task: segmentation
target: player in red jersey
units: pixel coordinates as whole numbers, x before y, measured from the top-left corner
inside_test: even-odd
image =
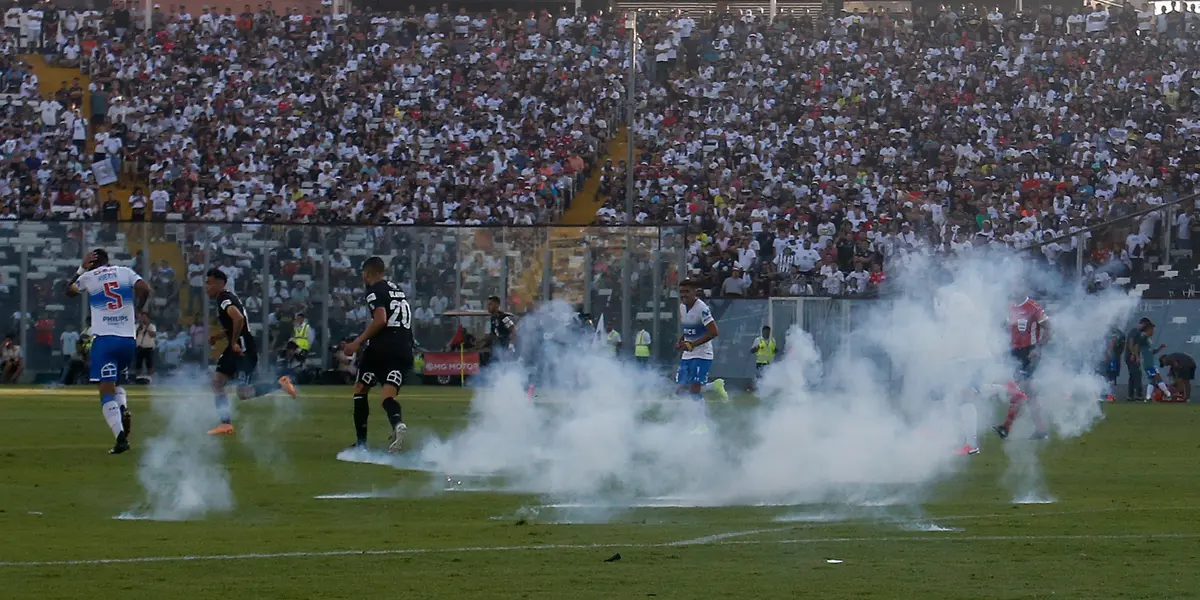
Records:
[[[1038,359],[1039,347],[1049,341],[1050,329],[1047,315],[1041,306],[1022,291],[1014,295],[1014,302],[1009,309],[1009,326],[1011,338],[1012,355],[1017,364],[1016,378],[1007,386],[1010,397],[1010,403],[1004,423],[994,429],[1001,438],[1006,438],[1014,421],[1018,415],[1022,406],[1028,404],[1035,427],[1034,439],[1045,439],[1048,434],[1039,408],[1024,389],[1031,378]]]

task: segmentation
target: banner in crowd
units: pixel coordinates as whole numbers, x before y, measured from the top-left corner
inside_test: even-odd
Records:
[[[462,374],[475,375],[480,372],[480,355],[476,352],[461,353],[457,352],[426,352],[423,356],[424,360],[423,375],[430,376],[457,376]]]
[[[97,185],[102,186],[110,185],[116,183],[118,179],[110,160],[106,159],[94,162],[91,166],[92,172],[95,177]]]

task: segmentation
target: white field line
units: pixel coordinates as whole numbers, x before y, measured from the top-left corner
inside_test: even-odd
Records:
[[[606,543],[602,544],[562,544],[499,546],[469,546],[465,547],[326,551],[196,555],[45,561],[22,561],[0,562],[0,568],[52,566],[78,566],[215,561],[239,561],[261,559],[314,558],[357,556],[382,556],[500,552],[515,552],[557,550],[636,549],[655,549],[679,547],[681,543],[691,542],[695,545],[720,546],[749,545],[804,545],[866,543],[981,542],[1021,541],[1026,542],[1175,539],[1200,539],[1200,534],[1147,534],[1024,535],[962,536],[949,534],[942,536],[893,536],[835,537],[781,540],[722,540],[706,543],[699,543],[692,541],[639,544]],[[755,532],[734,532],[744,536]]]

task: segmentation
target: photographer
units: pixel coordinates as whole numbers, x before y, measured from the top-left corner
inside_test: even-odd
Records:
[[[59,383],[63,385],[73,385],[85,381],[88,371],[88,359],[91,343],[91,336],[84,332],[78,339],[66,365]]]

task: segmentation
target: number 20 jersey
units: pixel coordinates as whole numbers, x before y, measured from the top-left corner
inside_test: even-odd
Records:
[[[76,283],[79,290],[87,294],[89,302],[91,319],[91,335],[96,336],[111,336],[135,338],[137,324],[135,319],[134,290],[136,283],[142,279],[137,273],[127,267],[107,265],[86,272],[79,277]]]
[[[405,295],[396,284],[386,280],[381,280],[367,288],[366,302],[368,311],[373,317],[376,308],[382,308],[385,312],[385,326],[369,340],[367,349],[373,352],[383,351],[404,354],[411,353],[413,346],[413,337],[411,328],[412,312]]]

